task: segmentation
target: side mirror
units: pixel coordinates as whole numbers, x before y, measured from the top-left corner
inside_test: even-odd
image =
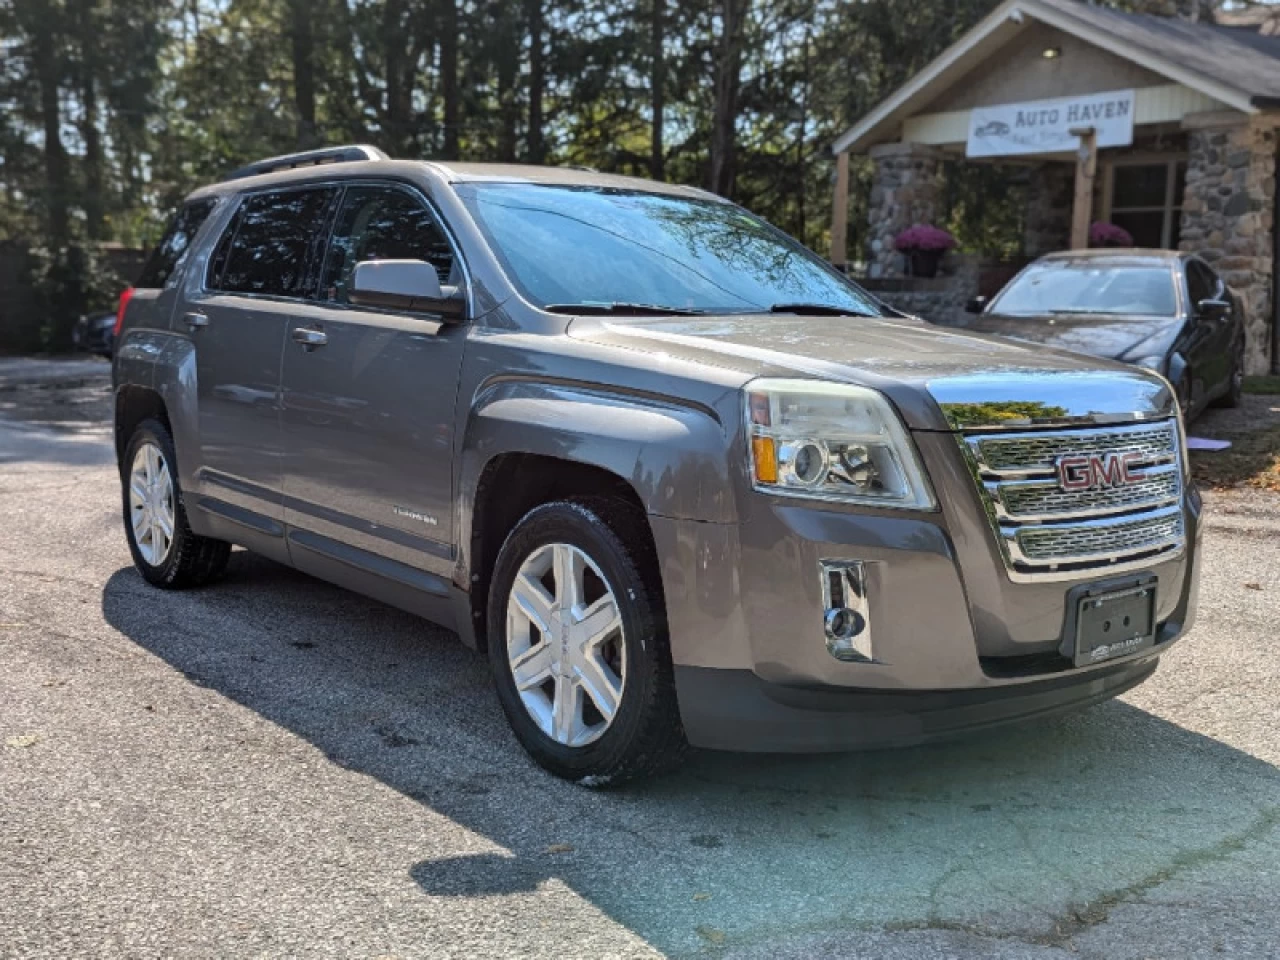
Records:
[[[466,300],[461,288],[441,285],[435,267],[423,260],[392,260],[362,261],[355,266],[348,292],[351,304],[396,310],[436,314],[446,323],[462,323],[466,317]]]
[[[1216,321],[1221,319],[1231,312],[1231,304],[1225,300],[1215,299],[1203,299],[1197,303],[1197,313],[1198,317],[1207,321]]]
[[[985,309],[989,302],[989,298],[985,296],[976,296],[967,301],[965,305],[965,311],[971,314],[981,314]]]

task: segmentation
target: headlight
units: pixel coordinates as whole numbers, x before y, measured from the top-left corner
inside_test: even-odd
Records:
[[[1163,374],[1164,370],[1165,357],[1162,355],[1153,355],[1140,358],[1134,361],[1134,365],[1155,371],[1155,372]]]
[[[755,488],[763,492],[854,502],[883,507],[933,509],[935,501],[913,443],[893,407],[880,392],[858,386],[807,380],[759,379],[746,385],[747,430],[750,441],[750,467]]]

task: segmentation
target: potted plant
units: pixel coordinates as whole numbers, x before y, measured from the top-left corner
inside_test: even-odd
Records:
[[[905,255],[906,263],[906,273],[911,276],[931,278],[936,276],[940,262],[945,253],[954,247],[956,242],[953,236],[946,230],[930,225],[915,225],[900,233],[894,240],[894,248]]]
[[[1098,221],[1091,224],[1089,231],[1089,247],[1112,247],[1125,248],[1133,246],[1133,239],[1131,234],[1124,229],[1111,223]]]

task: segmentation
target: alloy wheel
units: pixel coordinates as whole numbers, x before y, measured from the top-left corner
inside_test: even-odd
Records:
[[[621,703],[626,681],[625,637],[617,598],[599,568],[583,550],[568,544],[552,543],[535,550],[521,565],[510,590],[507,605],[507,649],[509,666],[521,703],[542,732],[559,744],[574,747],[584,746],[600,738],[614,721]]]
[[[129,481],[130,520],[135,544],[144,561],[154,567],[163,564],[172,547],[175,527],[174,485],[169,465],[163,453],[157,445],[149,442],[140,445],[134,455]]]

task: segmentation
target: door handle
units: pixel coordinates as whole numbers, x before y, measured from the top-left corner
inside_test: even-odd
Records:
[[[292,339],[306,348],[310,349],[327,344],[327,336],[322,330],[306,327],[297,327],[292,330]]]
[[[204,314],[196,312],[189,312],[184,314],[183,319],[186,324],[193,330],[208,326],[209,322],[209,318]]]

